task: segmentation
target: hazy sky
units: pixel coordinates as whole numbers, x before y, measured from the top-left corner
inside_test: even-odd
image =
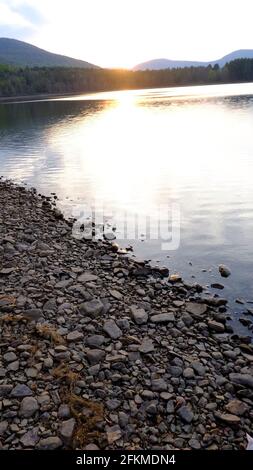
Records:
[[[0,0],[0,37],[11,37],[27,41],[45,49],[85,60],[105,67],[131,67],[140,62],[155,58],[161,58],[195,60],[214,60],[236,49],[253,48],[252,20],[253,16],[253,0],[80,0]]]

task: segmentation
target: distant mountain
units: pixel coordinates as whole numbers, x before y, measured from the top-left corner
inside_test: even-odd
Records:
[[[0,38],[0,64],[4,64],[17,66],[40,67],[53,67],[57,66],[62,67],[94,68],[98,68],[97,66],[84,61],[52,53],[39,48],[25,42],[9,38]]]
[[[231,53],[217,60],[208,62],[188,61],[180,60],[158,59],[151,60],[137,65],[132,70],[153,70],[177,68],[190,67],[205,66],[219,64],[220,67],[223,67],[226,63],[239,58],[253,58],[253,50],[249,49],[247,50],[238,50]]]

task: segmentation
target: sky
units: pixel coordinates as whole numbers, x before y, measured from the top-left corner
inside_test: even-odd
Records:
[[[9,37],[29,42],[44,49],[84,60],[105,67],[117,67],[130,68],[139,63],[156,58],[209,61],[217,59],[236,49],[253,49],[252,21],[253,11],[253,0],[102,0],[0,0],[0,37]]]

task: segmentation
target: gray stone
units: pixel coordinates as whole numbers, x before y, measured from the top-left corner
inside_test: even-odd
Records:
[[[7,352],[7,353],[3,355],[3,359],[8,363],[10,363],[16,360],[17,358],[16,354],[13,352]]]
[[[235,399],[233,400],[231,400],[225,407],[226,411],[233,415],[240,416],[244,415],[247,410],[248,410],[248,406],[243,402],[239,400]]]
[[[174,404],[172,400],[170,400],[167,402],[166,409],[167,413],[170,414],[174,413],[175,409]]]
[[[192,368],[188,367],[189,368],[185,368],[183,372],[183,374],[184,378],[189,379],[193,379],[195,377],[194,370]]]
[[[17,384],[12,390],[10,394],[11,397],[18,398],[22,398],[27,396],[32,396],[33,394],[32,390],[27,386],[24,384]]]
[[[71,332],[67,335],[67,341],[72,342],[77,342],[83,339],[84,336],[83,333],[76,330]]]
[[[194,417],[193,413],[190,408],[186,406],[181,406],[177,411],[177,413],[181,419],[185,422],[189,424],[191,423]]]
[[[231,275],[231,271],[230,270],[226,265],[222,264],[220,264],[218,268],[221,275],[221,276],[226,278],[230,276]]]
[[[88,360],[91,365],[94,365],[103,361],[105,357],[105,353],[103,350],[97,349],[93,349],[88,351],[87,352],[87,356]]]
[[[240,424],[240,420],[241,421],[239,417],[235,415],[231,414],[221,413],[216,413],[215,416],[220,420],[229,425],[236,425]]]
[[[84,273],[78,277],[78,282],[85,283],[89,282],[93,282],[97,281],[98,277],[99,276],[93,275],[93,274],[89,272],[86,272]]]
[[[92,300],[82,303],[79,307],[81,313],[85,313],[89,316],[94,317],[98,317],[102,311],[103,309],[103,303],[98,299],[92,299]]]
[[[115,410],[119,408],[121,404],[121,401],[120,401],[116,399],[108,399],[106,402],[106,407],[111,411]]]
[[[143,324],[147,323],[148,319],[148,315],[146,311],[142,308],[138,308],[138,307],[133,305],[133,306],[130,307],[132,316],[136,324],[140,325]]]
[[[62,419],[65,419],[70,417],[70,409],[68,405],[66,404],[62,404],[59,406],[58,413],[58,417]]]
[[[87,337],[86,341],[88,345],[88,346],[92,347],[96,347],[94,348],[101,346],[105,341],[105,337],[102,335],[94,335]]]
[[[190,447],[195,450],[197,450],[201,448],[201,446],[200,442],[196,439],[192,438],[193,439],[190,439],[188,443],[189,443]]]
[[[31,321],[37,321],[42,318],[43,318],[43,313],[41,309],[33,308],[34,309],[29,309],[24,312],[23,314],[25,318]]]
[[[122,332],[120,328],[117,325],[114,320],[106,320],[104,324],[103,329],[108,335],[109,337],[113,339],[117,339],[121,337],[122,336]]]
[[[88,450],[90,451],[95,450],[99,450],[99,447],[95,444],[91,443],[87,445],[84,447],[84,450]]]
[[[20,439],[21,444],[25,447],[35,447],[35,446],[39,440],[38,432],[38,428],[33,428],[24,434]]]
[[[225,326],[221,323],[213,320],[209,320],[208,322],[208,326],[210,329],[215,331],[221,333],[225,331]]]
[[[8,421],[0,421],[0,436],[3,436],[7,430],[8,428]]]
[[[48,302],[47,300],[43,306],[43,310],[46,311],[52,311],[56,310],[57,306],[56,301],[55,299],[49,299]]]
[[[229,375],[229,379],[236,384],[242,385],[253,389],[253,376],[249,374],[231,373]]]
[[[168,313],[163,313],[154,315],[150,317],[151,322],[156,323],[161,323],[174,322],[175,320],[175,318],[174,313],[166,312]]]
[[[169,373],[174,377],[180,377],[181,374],[182,376],[183,371],[181,367],[175,366],[170,366],[169,369]]]
[[[59,448],[62,446],[62,442],[60,438],[56,436],[52,436],[44,439],[41,439],[38,444],[38,449],[41,450],[54,450]]]
[[[207,311],[207,307],[205,304],[201,303],[194,302],[190,302],[186,304],[186,311],[191,314],[199,316],[199,315],[203,315]]]
[[[123,295],[121,293],[114,289],[110,289],[109,292],[111,296],[117,300],[121,300],[123,297]]]
[[[198,375],[203,376],[205,375],[206,371],[206,369],[201,362],[197,361],[191,363],[191,368],[194,369],[194,370]]]
[[[162,392],[167,391],[167,384],[164,379],[160,378],[161,379],[156,379],[152,380],[151,386],[152,384],[152,390],[156,392]]]
[[[0,385],[0,398],[1,398],[5,397],[9,395],[13,388],[13,386],[12,385],[4,384],[2,385]]]
[[[27,418],[29,418],[34,415],[39,408],[39,406],[37,400],[33,397],[29,397],[30,396],[23,398],[23,399],[20,405],[19,415],[22,417]]]
[[[186,326],[190,327],[194,322],[193,318],[191,316],[188,312],[184,312],[184,313],[181,318],[181,319],[184,323]]]
[[[61,438],[63,442],[66,446],[70,446],[73,437],[74,431],[75,426],[76,422],[74,418],[70,418],[69,420],[63,422],[60,427],[59,432]]]
[[[152,340],[148,338],[144,338],[144,339],[141,344],[139,348],[139,351],[143,354],[147,354],[154,351],[154,345]]]
[[[108,427],[106,431],[108,443],[109,445],[120,439],[122,435],[122,432],[119,426],[118,425],[114,425],[116,426]]]

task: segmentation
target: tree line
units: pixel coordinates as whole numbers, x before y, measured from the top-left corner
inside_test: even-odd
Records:
[[[0,97],[9,97],[44,94],[55,94],[76,93],[130,89],[151,88],[224,83],[246,82],[253,81],[253,59],[238,59],[228,63],[221,69],[218,64],[212,66],[202,67],[191,67],[157,70],[136,71],[109,69],[87,69],[56,67],[49,67],[20,68],[0,64]]]

